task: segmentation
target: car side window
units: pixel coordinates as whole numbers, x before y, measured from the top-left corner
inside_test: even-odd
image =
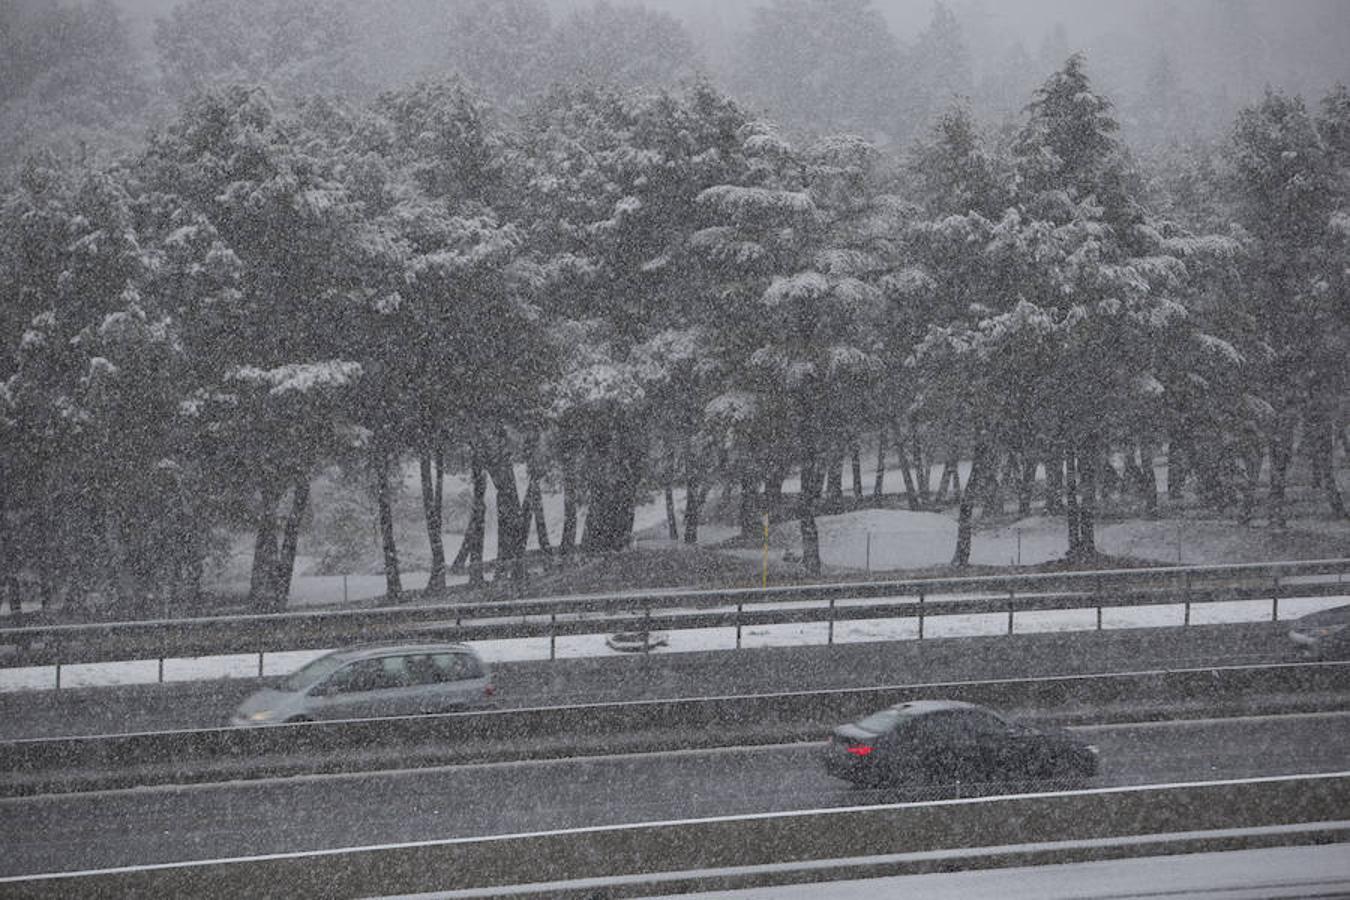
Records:
[[[994,716],[985,713],[972,711],[959,714],[963,721],[962,726],[966,733],[975,738],[998,737],[1005,735],[1009,730],[1006,723]]]
[[[458,658],[462,673],[460,677],[470,679],[482,678],[483,672],[478,659],[473,655],[466,653],[455,654]]]
[[[359,693],[378,689],[383,669],[382,660],[361,660],[348,665],[334,674],[326,686],[334,693]]]
[[[465,677],[460,654],[446,653],[435,655],[433,659],[438,673],[438,680],[442,682],[451,682],[461,680]]]
[[[942,743],[951,743],[961,740],[965,735],[965,731],[957,714],[949,712],[938,712],[923,717],[923,736],[926,741]]]
[[[434,684],[440,680],[439,670],[429,655],[425,654],[418,654],[404,657],[405,667],[411,684],[423,685]]]
[[[403,656],[388,656],[380,659],[380,670],[378,676],[378,689],[384,689],[404,687],[411,683]]]

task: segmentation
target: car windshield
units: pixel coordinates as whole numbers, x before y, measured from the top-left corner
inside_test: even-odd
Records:
[[[323,656],[309,663],[288,677],[282,686],[283,690],[294,692],[303,691],[326,678],[344,664],[344,660],[336,656]]]

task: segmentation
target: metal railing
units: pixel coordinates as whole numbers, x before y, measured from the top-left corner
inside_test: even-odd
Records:
[[[1270,600],[1273,619],[1278,617],[1281,598],[1339,596],[1349,590],[1342,581],[1350,571],[1350,559],[1315,561],[886,581],[707,591],[664,591],[377,608],[352,611],[306,612],[66,625],[46,625],[0,629],[0,667],[56,665],[64,664],[259,653],[259,675],[264,653],[327,648],[378,640],[485,640],[528,637],[549,638],[551,655],[560,636],[673,629],[736,628],[738,647],[743,627],[818,622],[827,624],[827,640],[834,640],[834,623],[870,619],[915,619],[919,638],[925,637],[925,620],[939,615],[1006,614],[1010,634],[1018,613],[1096,609],[1098,629],[1105,609],[1183,604],[1183,624],[1190,624],[1192,605],[1240,600]],[[1325,579],[1291,584],[1291,579]]]

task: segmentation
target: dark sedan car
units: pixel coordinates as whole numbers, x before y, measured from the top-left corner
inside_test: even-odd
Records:
[[[989,709],[959,701],[918,701],[893,706],[836,729],[823,751],[826,772],[861,786],[1023,782],[1047,779],[1084,779],[1098,773],[1097,748],[1061,730],[1043,730],[1009,721]]]
[[[1290,639],[1302,649],[1305,654],[1317,659],[1350,659],[1350,605],[1323,610],[1306,615],[1295,620],[1288,634]]]

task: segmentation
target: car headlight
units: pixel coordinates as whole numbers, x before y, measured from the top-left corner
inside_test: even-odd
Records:
[[[262,710],[250,714],[246,717],[251,721],[265,721],[273,716],[273,711],[269,710]]]

